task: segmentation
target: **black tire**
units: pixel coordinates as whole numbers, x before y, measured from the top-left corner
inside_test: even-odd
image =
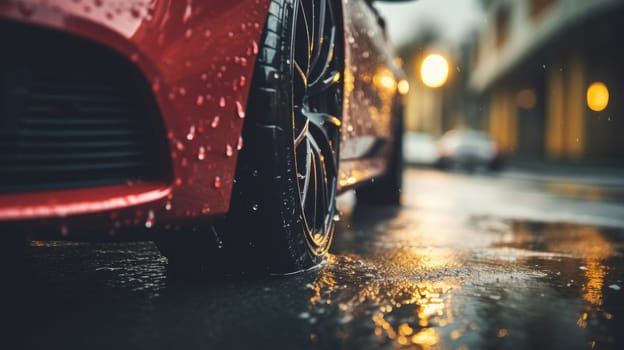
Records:
[[[19,274],[26,263],[26,253],[28,242],[25,236],[21,234],[12,232],[0,232],[0,272],[3,276],[10,275]]]
[[[323,261],[333,238],[338,158],[339,131],[342,101],[342,83],[343,57],[340,7],[336,1],[272,0],[268,19],[263,35],[254,73],[243,133],[245,146],[238,155],[238,163],[229,213],[224,220],[192,232],[164,235],[157,243],[163,253],[178,271],[203,267],[221,272],[288,273],[311,268]]]
[[[403,157],[403,143],[402,139],[404,130],[402,108],[397,106],[395,133],[393,138],[391,154],[388,162],[387,171],[383,176],[374,178],[368,183],[361,186],[356,189],[357,205],[401,205],[401,200],[402,184],[404,164]],[[396,103],[400,106],[400,103]]]

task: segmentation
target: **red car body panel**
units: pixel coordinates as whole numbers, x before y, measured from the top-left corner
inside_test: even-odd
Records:
[[[26,219],[57,216],[60,212],[72,215],[126,207],[136,201],[113,200],[117,198],[139,198],[138,203],[150,199],[157,218],[165,220],[204,213],[221,214],[227,211],[236,161],[236,150],[241,147],[240,136],[251,77],[268,6],[269,0],[198,1],[192,2],[163,0],[150,2],[102,1],[89,2],[55,0],[49,1],[12,1],[0,3],[0,16],[18,21],[47,26],[99,42],[118,51],[136,64],[152,87],[169,139],[174,178],[172,183],[133,185],[18,194],[0,195],[0,219]]]
[[[113,233],[120,226],[145,222],[149,228],[154,222],[169,223],[190,217],[223,215],[228,211],[238,151],[243,145],[241,134],[252,75],[270,0],[188,1],[164,0],[145,1],[101,0],[94,1],[66,0],[34,0],[20,1],[0,1],[0,20],[16,21],[58,30],[98,42],[122,54],[138,68],[151,86],[167,133],[172,169],[172,180],[134,183],[79,189],[0,194],[0,221],[65,222],[65,218],[75,216],[115,219],[105,230]],[[398,73],[393,67],[392,56],[383,45],[383,34],[376,25],[376,20],[366,2],[344,0],[346,56],[344,113],[341,152],[342,156],[339,186],[344,188],[384,172],[385,160],[381,158],[363,161],[356,159],[370,139],[388,139],[392,137],[391,121],[393,105],[396,101],[396,81]],[[66,227],[63,223],[61,232],[66,233]]]

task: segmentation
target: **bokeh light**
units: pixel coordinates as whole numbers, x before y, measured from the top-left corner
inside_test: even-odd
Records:
[[[422,80],[425,85],[432,88],[436,88],[440,87],[445,84],[447,80],[449,72],[449,66],[447,60],[442,56],[438,54],[430,54],[422,62],[420,71]]]
[[[398,90],[400,94],[405,95],[409,92],[409,85],[408,81],[404,80],[400,80],[398,84]]]
[[[597,112],[604,110],[608,106],[609,100],[609,92],[607,87],[604,83],[600,82],[594,82],[588,87],[587,92],[587,104],[590,109]]]

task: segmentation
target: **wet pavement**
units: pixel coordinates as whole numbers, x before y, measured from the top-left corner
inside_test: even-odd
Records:
[[[182,280],[168,274],[165,261],[151,243],[85,244],[34,241],[28,251],[30,259],[20,273],[4,275],[2,306],[4,340],[14,348],[165,349],[307,349],[528,349],[624,349],[624,199],[621,195],[624,184],[590,177],[579,180],[509,171],[500,175],[449,173],[411,169],[406,171],[403,207],[355,207],[352,193],[340,197],[342,213],[331,256],[323,268],[293,276],[247,279],[212,279]]]

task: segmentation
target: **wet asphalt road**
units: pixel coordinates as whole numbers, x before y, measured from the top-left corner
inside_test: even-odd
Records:
[[[500,175],[448,173],[411,169],[406,171],[403,207],[354,207],[351,193],[339,198],[343,212],[330,259],[321,269],[292,276],[245,280],[229,279],[183,281],[167,274],[166,262],[151,243],[93,244],[33,242],[29,250],[30,262],[16,275],[5,274],[1,302],[5,348],[114,349],[316,349],[528,349],[624,349],[624,184],[613,178],[537,176],[521,171],[508,171]]]

